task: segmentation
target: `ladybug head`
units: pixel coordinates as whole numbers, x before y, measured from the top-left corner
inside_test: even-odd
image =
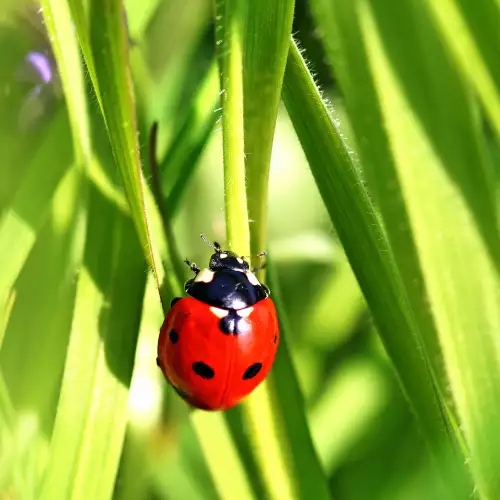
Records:
[[[249,265],[244,256],[240,256],[233,252],[226,250],[222,250],[221,246],[216,242],[211,243],[202,233],[201,237],[207,244],[215,250],[215,252],[211,257],[209,267],[211,271],[227,270],[232,271],[237,271],[246,273],[250,270]],[[264,257],[268,252],[262,252],[254,257]]]
[[[224,270],[239,271],[244,273],[249,271],[249,264],[244,259],[233,252],[229,251],[222,250],[218,244],[214,242],[214,247],[216,251],[211,257],[209,267],[213,271]]]

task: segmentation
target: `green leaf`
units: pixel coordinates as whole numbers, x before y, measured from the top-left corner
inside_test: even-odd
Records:
[[[296,46],[292,43],[285,75],[283,97],[289,114],[308,160],[320,192],[343,245],[347,256],[376,322],[387,350],[397,370],[404,388],[418,416],[436,456],[443,456],[443,449],[453,456],[457,447],[456,438],[452,430],[439,395],[430,361],[421,354],[425,352],[419,326],[412,311],[382,225],[359,171],[323,101]],[[456,461],[457,491],[462,492],[463,488],[460,483],[466,475],[462,460],[458,457]]]

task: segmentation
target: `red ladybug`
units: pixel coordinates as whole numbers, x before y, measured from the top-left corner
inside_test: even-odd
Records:
[[[219,244],[213,243],[215,253],[211,256],[209,267],[201,270],[196,265],[186,261],[195,274],[194,278],[186,282],[185,289],[189,297],[174,299],[160,331],[157,362],[167,380],[190,405],[205,410],[225,410],[237,404],[263,381],[271,369],[276,353],[280,335],[276,309],[269,295],[269,291],[250,270],[248,261],[232,252],[222,250]]]

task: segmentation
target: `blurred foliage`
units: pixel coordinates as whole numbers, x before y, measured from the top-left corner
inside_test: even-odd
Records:
[[[500,499],[500,443],[496,426],[500,418],[498,264],[499,95],[497,38],[492,19],[500,19],[498,2],[390,0],[296,0],[294,19],[277,16],[283,38],[266,37],[265,11],[247,12],[246,44],[256,51],[245,55],[245,134],[254,134],[248,148],[262,156],[245,163],[253,169],[248,198],[258,222],[250,221],[253,251],[265,240],[271,256],[267,278],[277,302],[285,339],[265,393],[269,399],[213,416],[190,411],[164,381],[155,363],[158,333],[164,314],[151,268],[153,257],[167,298],[177,294],[189,272],[178,265],[182,255],[202,265],[210,254],[198,234],[226,242],[225,187],[220,92],[216,50],[220,24],[210,0],[125,0],[123,16],[120,1],[47,0],[41,3],[59,15],[45,25],[49,13],[34,2],[7,0],[0,7],[0,445],[0,500],[56,498],[207,500],[222,498],[332,498],[336,500]],[[284,83],[284,107],[278,102],[286,59],[274,56],[286,48],[290,28],[315,79],[311,77],[293,42]],[[260,417],[262,429],[274,430],[273,454],[258,449]],[[150,152],[149,132],[154,122],[158,122],[158,151]],[[160,178],[152,178],[151,155],[156,153]],[[290,15],[294,2],[277,2]]]

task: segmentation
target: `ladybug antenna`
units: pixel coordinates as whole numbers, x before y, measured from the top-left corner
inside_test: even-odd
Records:
[[[205,243],[212,248],[218,253],[222,252],[220,244],[214,241],[212,244],[209,240],[208,240],[204,234],[200,234],[200,236]]]
[[[255,255],[251,256],[242,256],[243,259],[260,258],[266,256],[268,252],[267,251],[263,251]]]

